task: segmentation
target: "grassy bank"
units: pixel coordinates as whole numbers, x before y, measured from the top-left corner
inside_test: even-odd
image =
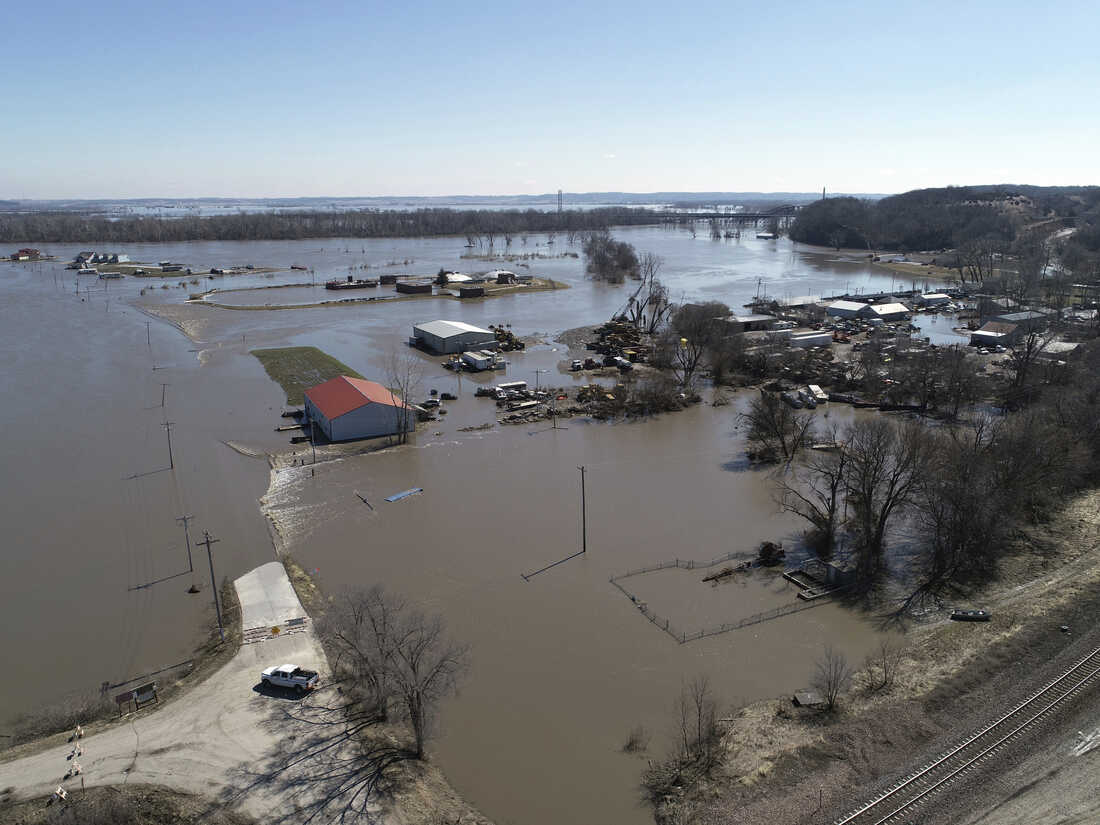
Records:
[[[94,687],[20,717],[13,722],[11,738],[0,739],[0,744],[11,745],[0,753],[0,759],[5,761],[65,743],[78,723],[84,727],[86,737],[122,722],[129,722],[136,714],[128,714],[120,720],[113,696],[142,682],[136,679],[104,692]],[[238,651],[241,641],[241,610],[235,587],[227,578],[219,590],[225,633],[224,642],[213,627],[207,639],[195,650],[191,661],[152,676],[145,681],[157,681],[159,702],[146,706],[134,713],[143,715],[154,712],[178,694],[201,681],[229,661]]]
[[[657,809],[659,823],[690,814],[699,823],[776,821],[798,823],[829,821],[861,800],[888,775],[903,773],[925,753],[941,751],[967,731],[982,726],[999,707],[1007,707],[1059,667],[1100,643],[1094,619],[1100,609],[1100,490],[1079,494],[1050,522],[1025,528],[1004,560],[998,579],[979,590],[958,590],[956,599],[992,610],[994,619],[987,624],[949,622],[942,609],[935,620],[911,628],[906,638],[908,644],[888,686],[871,689],[860,676],[842,696],[836,713],[792,707],[789,695],[743,707],[724,722],[723,761],[713,777],[682,793],[662,800]]]
[[[288,347],[286,348],[260,349],[250,351],[264,367],[268,375],[284,389],[288,404],[297,405],[303,402],[305,389],[342,375],[358,378],[364,377],[338,360],[314,347]]]
[[[206,798],[174,791],[158,786],[126,785],[87,788],[86,792],[71,791],[67,802],[49,805],[41,798],[11,803],[0,790],[0,819],[9,825],[38,825],[42,823],[65,823],[69,825],[169,825],[199,823],[206,825],[252,825],[256,820],[241,813],[225,810]]]

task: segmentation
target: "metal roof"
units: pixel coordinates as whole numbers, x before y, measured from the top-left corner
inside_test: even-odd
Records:
[[[828,309],[857,312],[865,308],[867,304],[859,302],[843,300],[838,300],[828,305]]]
[[[885,304],[871,305],[871,310],[880,315],[903,313],[908,313],[911,311],[905,304],[899,303],[887,303]]]
[[[465,333],[475,332],[493,335],[492,331],[459,321],[437,320],[414,325],[414,333],[418,331],[423,332],[442,338],[446,338]]]
[[[305,391],[305,395],[316,408],[330,421],[340,416],[371,403],[395,407],[404,407],[404,403],[387,389],[376,382],[344,376],[339,376]]]

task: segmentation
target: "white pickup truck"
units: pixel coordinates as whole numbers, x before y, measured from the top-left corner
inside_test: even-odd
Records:
[[[264,669],[261,674],[261,682],[266,686],[276,686],[288,688],[292,688],[295,692],[300,694],[306,691],[315,689],[319,681],[319,676],[317,672],[301,668],[293,664],[285,664]]]

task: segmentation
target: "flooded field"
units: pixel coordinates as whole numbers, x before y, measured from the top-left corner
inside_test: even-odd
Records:
[[[273,311],[237,311],[185,304],[189,292],[302,281],[302,271],[207,278],[124,279],[109,285],[50,264],[0,265],[4,379],[15,434],[0,446],[5,471],[0,511],[8,527],[0,607],[10,657],[24,664],[33,684],[0,685],[5,713],[12,714],[77,689],[92,690],[182,661],[211,618],[205,551],[194,551],[195,576],[204,592],[192,597],[180,516],[193,515],[191,538],[211,531],[218,577],[234,577],[274,556],[264,510],[270,513],[286,545],[328,590],[379,583],[445,615],[455,636],[472,644],[473,670],[461,694],[445,708],[436,757],[456,788],[498,822],[538,825],[561,822],[644,823],[649,818],[636,787],[645,760],[619,752],[629,729],[643,723],[655,733],[652,750],[661,752],[680,685],[705,672],[730,706],[805,686],[823,642],[830,641],[857,661],[875,643],[874,624],[834,604],[681,646],[649,623],[607,579],[627,570],[677,557],[704,560],[776,539],[792,544],[801,525],[778,510],[766,474],[746,467],[734,403],[625,424],[566,419],[559,430],[519,426],[463,431],[495,420],[496,407],[472,395],[474,383],[521,379],[562,384],[581,380],[565,372],[560,331],[602,321],[624,305],[631,286],[593,284],[584,277],[582,260],[564,257],[509,262],[470,262],[462,239],[447,239],[135,245],[124,250],[136,260],[177,260],[193,268],[236,265],[311,267],[318,282],[357,267],[409,260],[402,272],[431,275],[441,267],[471,271],[503,267],[565,282],[571,289],[469,302],[435,299]],[[265,454],[290,448],[285,434],[274,433],[285,398],[248,350],[268,346],[316,345],[370,378],[385,380],[385,359],[402,348],[413,323],[440,317],[480,324],[502,323],[537,342],[524,353],[510,353],[507,373],[460,380],[426,355],[420,394],[434,388],[461,396],[407,446],[309,467],[270,471]],[[614,234],[666,259],[660,275],[675,300],[721,300],[736,308],[762,290],[780,296],[891,288],[890,272],[774,241],[714,242],[679,231],[634,228]],[[686,624],[734,620],[794,599],[787,586],[764,574],[712,588],[693,572],[673,570],[639,580],[648,600]],[[580,549],[580,465],[587,467],[588,553],[527,581],[520,576]],[[424,493],[390,504],[382,498],[416,485]],[[47,250],[65,260],[79,249],[61,245]],[[321,287],[292,287],[279,293],[323,294]],[[169,467],[166,422],[171,422],[174,469]],[[822,409],[817,414],[841,418],[853,411]]]

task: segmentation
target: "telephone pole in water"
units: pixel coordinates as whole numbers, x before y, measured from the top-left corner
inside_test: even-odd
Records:
[[[185,538],[189,563],[189,572],[193,572],[193,566],[191,548],[189,537],[188,523],[195,517],[192,515],[186,515],[176,518],[176,522],[182,522],[185,533]]]
[[[211,537],[208,531],[204,531],[204,541],[197,543],[201,546],[205,545],[208,555],[213,596],[221,640],[224,641],[224,629],[221,616],[218,590],[216,585],[210,545],[221,540]]]
[[[586,517],[586,506],[585,481],[586,467],[582,465],[578,467],[581,474],[582,500],[582,553],[586,553],[587,546]]]
[[[170,469],[174,469],[174,463],[171,440],[171,428],[175,422],[165,422],[163,425],[167,433],[168,447],[170,459]]]

